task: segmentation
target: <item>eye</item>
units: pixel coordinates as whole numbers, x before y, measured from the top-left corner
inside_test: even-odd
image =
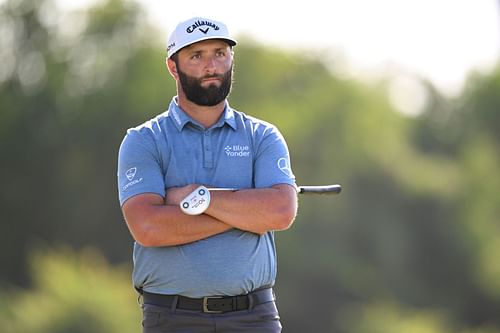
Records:
[[[221,49],[217,49],[215,52],[216,57],[227,57],[227,50],[223,48],[219,48]]]

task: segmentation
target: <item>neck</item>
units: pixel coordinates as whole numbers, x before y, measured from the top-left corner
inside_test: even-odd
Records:
[[[178,104],[181,109],[192,118],[202,125],[206,128],[208,128],[215,124],[219,119],[224,110],[225,106],[225,100],[218,104],[213,106],[202,106],[195,104],[187,99],[184,95],[178,94]]]

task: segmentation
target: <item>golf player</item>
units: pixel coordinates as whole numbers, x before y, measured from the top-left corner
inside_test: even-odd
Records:
[[[281,332],[281,325],[273,290],[277,272],[274,231],[289,229],[297,213],[297,196],[295,180],[290,164],[289,152],[284,138],[274,125],[231,108],[227,100],[232,84],[235,39],[231,37],[225,24],[208,18],[195,17],[178,24],[168,39],[166,65],[177,86],[177,95],[172,98],[168,110],[141,125],[128,130],[120,146],[118,162],[118,192],[124,218],[135,241],[133,255],[133,284],[142,296],[143,333],[170,332]],[[210,190],[210,196],[196,199],[195,206],[202,209],[195,213],[181,209],[183,200],[197,193],[205,193],[211,188],[229,188],[238,190],[222,191]]]

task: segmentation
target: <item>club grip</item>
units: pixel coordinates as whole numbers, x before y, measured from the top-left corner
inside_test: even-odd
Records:
[[[334,184],[332,185],[308,186],[304,185],[302,186],[298,186],[298,193],[303,194],[311,193],[320,194],[338,194],[341,192],[342,188],[340,184]]]

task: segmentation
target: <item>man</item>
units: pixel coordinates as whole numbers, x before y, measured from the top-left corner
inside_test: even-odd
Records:
[[[126,222],[135,241],[133,283],[143,298],[143,325],[145,333],[166,332],[281,332],[281,326],[272,288],[276,277],[276,258],[274,231],[290,228],[297,211],[297,197],[295,179],[290,167],[289,153],[284,139],[276,127],[231,108],[227,100],[232,84],[234,40],[223,23],[200,17],[180,22],[169,38],[166,65],[177,85],[177,95],[172,99],[168,111],[137,127],[128,130],[119,150],[118,176],[119,196]],[[227,191],[210,191],[209,203],[200,214],[192,215],[181,208],[180,203],[201,185],[211,188],[231,188],[239,190]]]

